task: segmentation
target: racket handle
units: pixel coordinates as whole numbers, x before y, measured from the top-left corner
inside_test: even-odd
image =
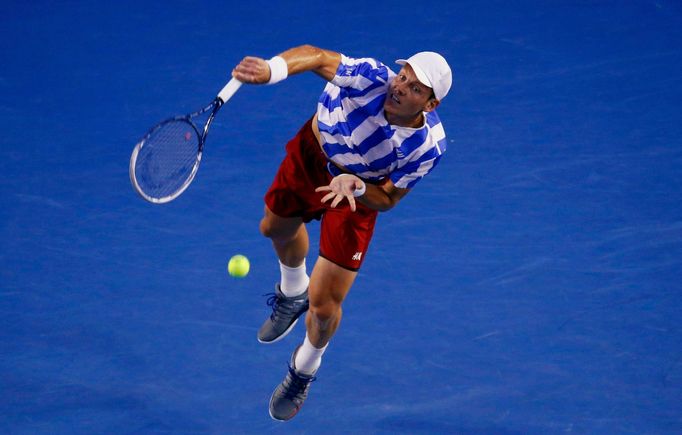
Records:
[[[224,103],[228,101],[240,87],[243,83],[233,77],[224,87],[218,94],[218,98]]]

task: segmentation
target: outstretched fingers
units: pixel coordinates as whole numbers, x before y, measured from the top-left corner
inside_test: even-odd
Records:
[[[335,197],[337,194],[333,192],[330,192],[324,196],[321,200],[322,203],[324,203]]]
[[[356,211],[356,204],[354,196],[351,194],[345,194],[340,192],[336,192],[329,186],[321,186],[315,189],[316,192],[322,192],[327,191],[328,193],[321,199],[321,203],[325,203],[331,200],[330,207],[335,208],[344,198],[348,200],[350,207],[352,211]]]
[[[343,199],[347,200],[352,211],[356,211],[356,204],[354,192],[358,187],[358,182],[360,182],[364,188],[364,183],[356,176],[349,174],[340,174],[332,179],[329,185],[325,186],[320,186],[315,189],[316,192],[329,192],[321,200],[322,203],[332,200],[330,207],[335,208]]]
[[[333,200],[330,205],[331,208],[335,208],[343,199],[347,199],[349,204],[352,211],[356,211],[356,205],[355,200],[352,194],[351,195],[338,193],[331,193],[326,196],[328,197],[331,195],[335,196]]]

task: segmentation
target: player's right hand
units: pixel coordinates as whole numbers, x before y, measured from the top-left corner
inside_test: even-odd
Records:
[[[268,82],[270,78],[270,68],[267,62],[262,58],[247,56],[233,69],[232,76],[243,83],[260,84],[264,84]]]

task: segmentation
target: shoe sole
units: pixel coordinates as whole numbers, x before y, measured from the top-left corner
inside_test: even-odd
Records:
[[[284,419],[280,419],[273,416],[270,410],[269,409],[269,414],[272,420],[279,422],[286,422],[292,419],[298,412],[298,411],[291,416],[291,417]]]
[[[271,405],[276,389],[271,395],[270,401],[269,402],[269,406],[268,413],[272,420],[280,422],[284,422],[287,421],[293,417],[293,416],[288,419],[282,419],[274,417],[270,408],[270,403]]]
[[[280,422],[285,422],[293,418],[298,412],[297,410],[293,415],[288,418],[284,419],[277,418],[272,415],[272,412],[269,406],[269,416],[270,416],[272,420]],[[271,394],[270,402],[271,404],[275,392],[273,392],[272,396]]]
[[[257,338],[260,343],[265,344],[272,344],[277,342],[281,340],[288,335],[298,322],[299,318],[297,318],[281,335],[270,341],[264,341],[259,338]]]

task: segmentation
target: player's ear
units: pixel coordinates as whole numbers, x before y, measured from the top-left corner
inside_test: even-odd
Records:
[[[440,103],[440,101],[434,97],[430,97],[427,101],[424,106],[423,111],[426,112],[430,112],[436,109]]]

